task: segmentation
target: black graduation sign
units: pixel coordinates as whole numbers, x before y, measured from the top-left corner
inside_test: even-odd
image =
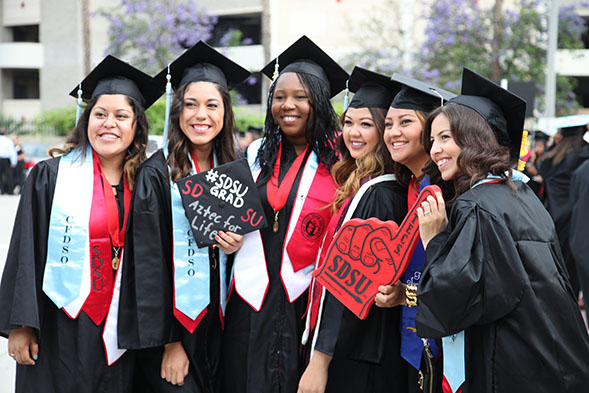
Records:
[[[179,179],[177,183],[186,215],[192,228],[194,237],[199,248],[216,244],[215,237],[218,231],[231,232],[242,235],[266,227],[267,221],[264,215],[259,195],[246,160],[240,159],[185,178]]]

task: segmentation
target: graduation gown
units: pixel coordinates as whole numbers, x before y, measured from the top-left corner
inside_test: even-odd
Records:
[[[545,202],[546,208],[552,217],[554,221],[561,248],[570,277],[573,290],[578,294],[579,285],[574,258],[571,254],[569,246],[570,226],[572,207],[569,200],[570,192],[570,184],[572,175],[582,162],[589,158],[589,149],[585,148],[581,148],[566,155],[559,165],[553,166],[551,159],[544,159],[540,166],[539,171],[544,180],[545,190]]]
[[[386,308],[372,307],[366,319],[361,320],[344,306],[327,291],[315,349],[333,357],[329,367],[326,392],[408,392],[407,364],[400,354],[400,307]],[[407,213],[406,191],[396,182],[387,181],[375,184],[366,191],[351,217],[364,219],[375,217],[381,220],[392,220],[400,224]]]
[[[303,164],[297,174],[284,207],[278,217],[278,232],[273,233],[272,223],[260,231],[263,247],[259,252],[264,254],[269,281],[262,307],[258,313],[233,289],[227,306],[225,327],[223,339],[223,381],[222,392],[229,393],[257,392],[264,393],[295,393],[304,368],[301,352],[301,340],[305,322],[304,318],[308,297],[307,290],[291,303],[285,291],[281,276],[281,262],[283,258],[283,249],[292,212],[304,168]],[[283,148],[280,164],[279,180],[281,181],[296,158],[294,147],[283,137]],[[257,187],[265,215],[272,222],[274,212],[267,199],[266,183],[258,182]]]
[[[571,181],[570,200],[570,204],[574,213],[571,215],[569,243],[572,256],[575,260],[581,288],[583,291],[586,304],[589,300],[589,218],[589,157],[573,174]]]
[[[144,349],[137,354],[139,368],[138,379],[145,390],[151,388],[153,392],[169,391],[218,392],[218,371],[220,358],[221,328],[219,305],[219,282],[218,251],[209,249],[210,273],[210,302],[206,313],[196,329],[192,334],[181,325],[174,315],[173,302],[174,291],[172,250],[172,217],[169,173],[163,152],[161,148],[143,164],[137,175],[128,226],[129,230],[126,239],[124,273],[121,285],[120,313],[118,329],[120,348]],[[183,387],[174,386],[159,377],[164,344],[181,341],[190,361],[190,370]]]
[[[516,180],[517,195],[505,183],[492,183],[482,184],[462,194],[452,206],[446,230],[434,237],[426,247],[426,260],[417,293],[419,305],[416,318],[417,334],[422,337],[443,337],[465,330],[465,361],[466,381],[462,389],[463,393],[509,392],[530,393],[556,392],[577,393],[587,392],[589,384],[589,339],[571,287],[551,218],[531,189],[521,182]]]
[[[132,389],[134,354],[128,351],[111,366],[107,366],[102,335],[104,326],[104,321],[97,327],[83,311],[73,320],[57,307],[43,292],[42,286],[47,250],[48,229],[59,164],[59,157],[37,163],[27,178],[21,196],[0,289],[0,328],[2,335],[7,337],[11,329],[27,326],[34,328],[40,348],[35,366],[16,365],[16,392],[46,393],[69,392],[95,393],[128,392]],[[122,187],[120,187],[118,200],[119,212],[123,209]]]

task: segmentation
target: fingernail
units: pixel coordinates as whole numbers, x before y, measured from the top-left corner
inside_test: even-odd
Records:
[[[33,357],[34,360],[37,360],[38,359],[38,355],[36,353]]]

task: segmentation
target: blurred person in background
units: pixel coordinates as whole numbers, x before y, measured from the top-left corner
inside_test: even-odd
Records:
[[[5,194],[12,195],[14,190],[13,175],[13,168],[15,168],[17,164],[17,152],[11,139],[6,136],[6,130],[0,128],[0,190],[1,194]]]
[[[586,129],[586,124],[577,124],[558,130],[562,138],[551,150],[544,154],[544,158],[539,167],[539,172],[543,179],[544,185],[544,203],[554,221],[561,248],[570,277],[574,293],[578,295],[580,288],[576,270],[576,266],[569,247],[570,229],[572,206],[569,202],[571,177],[573,173],[585,159],[587,142],[582,139]]]
[[[14,188],[18,194],[19,193],[24,183],[25,175],[25,165],[26,155],[19,140],[18,136],[13,136],[13,142],[14,146],[17,153],[17,163],[13,170],[13,182]]]

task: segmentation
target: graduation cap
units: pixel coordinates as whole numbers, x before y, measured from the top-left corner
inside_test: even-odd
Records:
[[[485,119],[493,131],[499,143],[510,148],[510,156],[515,159],[519,158],[525,116],[526,104],[525,100],[469,69],[464,67],[463,73],[461,95],[450,100],[450,102],[465,106],[474,110]]]
[[[161,96],[161,92],[153,82],[152,77],[127,63],[111,55],[107,55],[69,94],[71,96],[89,100],[103,94],[124,94],[137,100],[146,109],[150,106]]]
[[[160,89],[163,93],[165,87],[166,97],[166,104],[164,130],[163,134],[164,138],[164,147],[167,146],[170,113],[172,98],[172,88],[177,89],[187,83],[192,82],[209,82],[218,84],[229,89],[234,87],[249,77],[251,73],[216,50],[201,40],[182,54],[154,77],[154,82]]]
[[[535,130],[537,131],[534,131],[534,141],[544,141],[544,142],[548,141],[549,137],[549,135],[548,135],[543,132],[539,130]]]
[[[171,77],[171,83],[174,89],[175,89],[189,82],[196,82],[203,81],[215,83],[227,88],[233,88],[250,76],[250,72],[202,41],[198,41],[195,45],[188,49],[154,77],[158,85],[163,89],[167,74],[169,73]]]
[[[403,75],[396,73],[390,79],[400,86],[400,91],[395,97],[390,106],[394,108],[417,110],[424,112],[429,112],[440,106],[445,102],[457,96],[455,94],[443,89]]]
[[[277,57],[263,68],[261,72],[273,80],[277,78],[279,74],[287,72],[300,73],[312,75],[318,78],[329,88],[331,98],[344,89],[349,76],[347,72],[340,66],[327,54],[306,36],[303,36],[294,43]]]
[[[68,94],[77,98],[76,126],[83,111],[83,100],[89,100],[103,94],[123,94],[135,99],[146,109],[152,105],[161,95],[162,93],[150,76],[127,63],[109,54]]]
[[[348,89],[355,94],[349,106],[352,108],[378,108],[387,109],[390,105],[393,99],[400,89],[399,85],[392,82],[389,77],[357,66],[353,70],[348,81]]]
[[[253,179],[246,159],[240,159],[178,180],[177,182],[186,216],[191,224],[192,232],[199,247],[209,246],[217,243],[213,238],[218,231],[232,232],[238,234],[244,234],[267,227],[267,222],[256,186]]]

